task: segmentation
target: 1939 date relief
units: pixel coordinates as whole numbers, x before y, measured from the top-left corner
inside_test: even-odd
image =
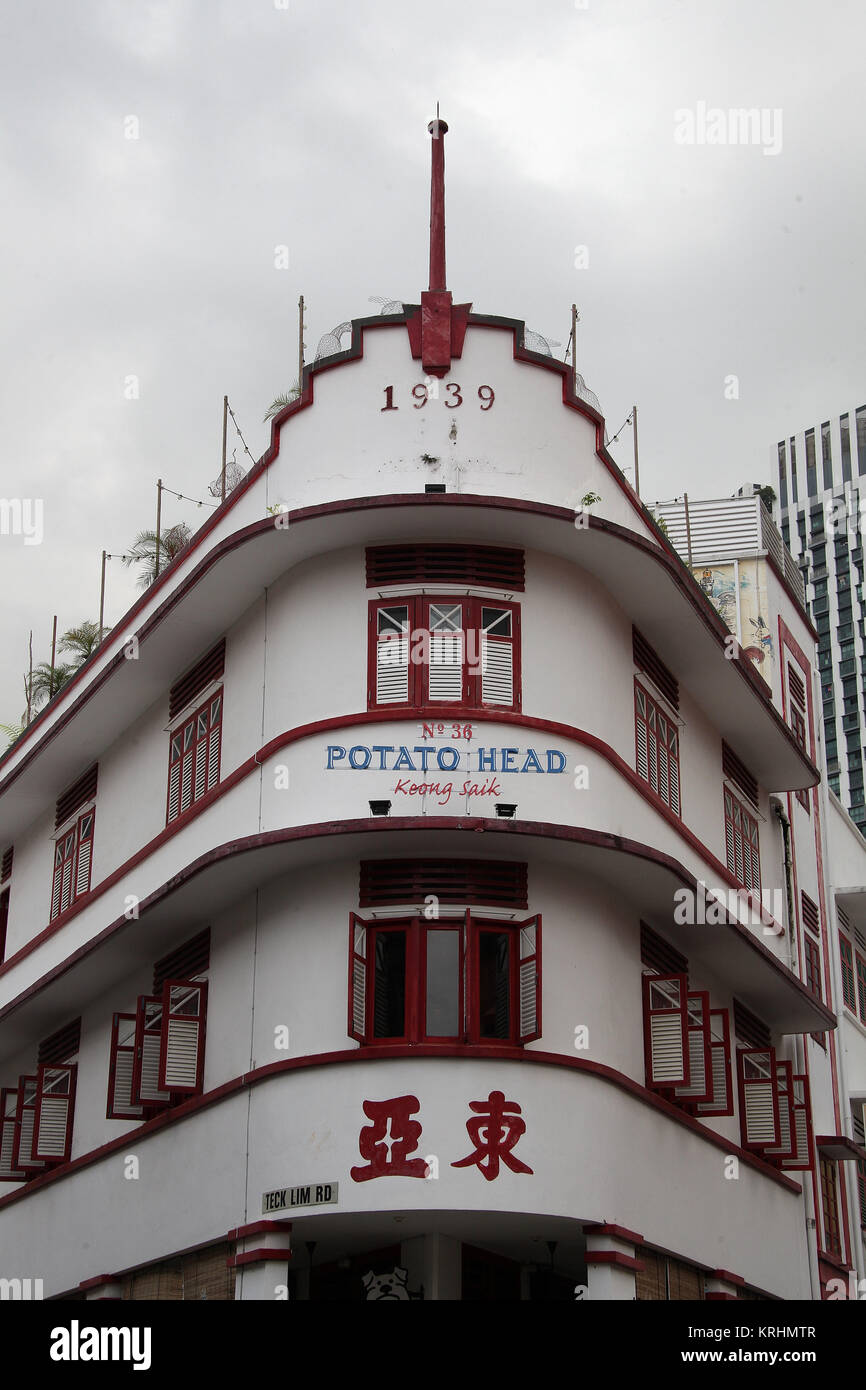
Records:
[[[431,378],[408,389],[409,400],[406,405],[417,410],[425,408],[429,401],[441,401],[447,409],[457,409],[466,402],[463,386],[453,381],[441,385],[437,379]],[[491,410],[495,400],[495,392],[491,386],[484,384],[477,388],[476,396],[482,411]],[[385,404],[380,408],[381,412],[397,410],[401,407],[395,401],[395,386],[389,385],[384,388]],[[469,399],[473,400],[470,387]]]

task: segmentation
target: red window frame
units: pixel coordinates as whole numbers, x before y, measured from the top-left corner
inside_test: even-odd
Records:
[[[636,770],[674,814],[681,818],[679,727],[675,720],[665,712],[636,677],[634,683]],[[662,733],[664,737],[664,748],[662,749]]]
[[[730,1020],[727,1008],[709,1010],[710,1074],[712,1078],[712,1098],[697,1104],[697,1114],[708,1116],[732,1116],[734,1112],[733,1091],[731,1072],[731,1043]]]
[[[857,986],[860,1016],[862,1022],[866,1025],[866,958],[857,951],[856,956]]]
[[[838,1194],[838,1178],[835,1160],[820,1156],[819,1164],[824,1244],[823,1249],[825,1253],[841,1258],[842,1252]]]
[[[506,599],[472,597],[462,594],[415,594],[368,600],[368,709],[382,710],[429,707],[452,713],[480,709],[520,711],[522,695],[520,603]],[[392,665],[395,674],[403,671],[402,649],[405,642],[406,678],[391,682],[399,687],[396,699],[379,698],[380,649],[399,640],[401,661],[397,662],[382,661],[381,671]],[[511,700],[493,697],[497,682],[507,683],[508,662],[494,669],[487,654],[507,647],[511,654],[510,668]],[[394,636],[379,633],[379,611],[406,609],[405,627],[393,627]],[[489,620],[485,629],[483,609],[510,615],[510,634],[500,636]],[[461,607],[460,639],[440,630],[437,623],[446,621],[448,611]],[[452,652],[460,652],[460,680],[449,682],[446,674],[453,664],[445,659]],[[441,618],[431,614],[431,609],[443,610]],[[437,681],[431,681],[431,673],[438,668]]]
[[[77,1070],[76,1064],[39,1064],[37,1071],[37,1086],[32,1153],[34,1159],[51,1165],[69,1162],[71,1152]]]
[[[807,756],[811,756],[807,735],[806,712],[806,702],[808,698],[806,694],[807,684],[805,678],[795,671],[791,662],[788,661],[788,697],[790,726],[796,740]],[[810,813],[810,801],[808,789],[800,789],[795,792],[796,798],[806,812]],[[802,700],[795,692],[795,680],[802,687],[803,693]]]
[[[208,986],[207,981],[170,979],[163,982],[163,1017],[160,1041],[159,1068],[159,1085],[173,1096],[201,1094],[203,1088]]]
[[[823,1000],[823,990],[819,944],[805,931],[803,938],[804,948],[805,983],[810,992],[819,1000]]]
[[[845,936],[840,933],[839,938],[840,959],[843,1001],[846,1007],[856,1015],[858,1001],[855,980],[854,952],[852,944]]]
[[[50,920],[54,920],[91,889],[92,857],[95,822],[95,809],[91,807],[80,813],[73,825],[55,841]]]
[[[194,712],[169,734],[169,763],[166,805],[166,824],[171,824],[219,783],[221,756],[221,735],[223,723],[224,687],[220,686]]]
[[[117,1119],[142,1119],[145,1113],[144,1106],[133,1102],[133,1094],[136,1048],[136,1035],[137,1013],[117,1013],[113,1014],[111,1041],[106,1118]]]
[[[741,1141],[744,1148],[762,1150],[779,1147],[781,1140],[776,1054],[772,1047],[762,1048],[738,1048],[737,1063]]]
[[[8,928],[9,907],[10,899],[10,890],[8,887],[0,891],[0,963],[4,962],[6,951],[6,944]]]
[[[643,1016],[646,1084],[650,1089],[662,1091],[675,1091],[677,1087],[688,1087],[690,1083],[690,1054],[688,1036],[688,979],[686,974],[643,974]]]
[[[19,1077],[12,1158],[12,1169],[26,1171],[29,1176],[44,1169],[46,1165],[44,1161],[35,1159],[33,1152],[36,1138],[36,1109],[38,1097],[38,1075],[23,1075]]]
[[[856,1162],[858,1186],[860,1221],[861,1229],[866,1230],[866,1160],[858,1158]]]
[[[348,1034],[362,1045],[470,1043],[476,1045],[520,1046],[541,1036],[541,916],[534,916],[518,921],[474,918],[468,909],[460,916],[429,919],[416,915],[390,919],[364,918],[353,912],[349,921]],[[430,1034],[427,1029],[427,952],[430,933],[445,931],[459,932],[458,961],[458,1032],[450,1035]],[[508,933],[509,1035],[503,1039],[480,1035],[480,997],[479,940],[483,932]],[[396,1037],[374,1036],[376,997],[376,936],[399,931],[406,934],[404,1008],[404,1031]]]
[[[17,1088],[3,1088],[0,1092],[0,1181],[25,1181],[29,1176],[28,1171],[17,1167],[13,1162],[17,1146],[16,1140],[17,1132],[18,1098],[19,1093]]]
[[[723,792],[726,855],[728,868],[738,882],[748,891],[760,896],[761,889],[760,846],[758,822],[726,785]]]
[[[688,991],[686,998],[686,1036],[689,1058],[689,1083],[685,1086],[676,1088],[675,1093],[678,1100],[689,1102],[691,1107],[703,1103],[712,1103],[714,1095],[714,1083],[710,1042],[710,997],[708,991]]]

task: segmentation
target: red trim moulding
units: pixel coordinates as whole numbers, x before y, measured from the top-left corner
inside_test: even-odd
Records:
[[[801,1186],[756,1155],[738,1146],[616,1069],[584,1059],[508,1046],[437,1045],[427,1044],[404,1046],[390,1044],[382,1047],[370,1046],[298,1058],[283,1059],[238,1076],[203,1095],[191,1098],[171,1110],[161,1112],[132,1131],[31,1179],[23,1187],[0,1198],[0,1210],[29,1196],[46,1185],[77,1172],[110,1155],[128,1148],[132,1138],[136,1142],[203,1109],[236,1095],[277,1075],[313,1067],[350,1063],[445,1057],[462,1060],[518,1061],[531,1065],[560,1067],[580,1072],[611,1084],[695,1134],[726,1155],[732,1155],[790,1193],[800,1194]]]
[[[605,1250],[601,1251],[586,1251],[585,1262],[587,1266],[594,1265],[612,1265],[637,1272],[644,1271],[644,1263],[640,1260],[617,1251]]]
[[[228,1256],[226,1262],[227,1268],[233,1268],[269,1262],[274,1263],[288,1263],[292,1258],[292,1251],[288,1249],[281,1250],[277,1249],[258,1248],[254,1250]]]
[[[584,1235],[609,1235],[615,1238],[637,1246],[643,1245],[643,1236],[615,1224],[603,1223],[595,1223],[584,1226]]]
[[[0,976],[7,972],[129,873],[196,817],[278,751],[306,737],[343,728],[384,721],[382,710],[365,711],[301,725],[274,738],[228,775],[224,781],[209,792],[97,885],[85,894],[0,965]],[[725,884],[738,889],[742,887],[727,867],[702,842],[613,748],[595,735],[574,726],[509,711],[473,712],[476,718],[534,729],[566,738],[596,751],[675,829],[687,845],[698,853]],[[514,828],[516,822],[498,822],[477,818],[473,821],[436,817],[437,827],[501,828],[506,825]],[[387,722],[417,722],[442,714],[426,706],[411,710],[394,711]],[[379,831],[396,824],[417,828],[417,818],[374,818],[371,822]],[[350,826],[356,830],[363,822],[328,823],[327,833],[338,833]],[[124,917],[93,939],[89,947],[95,946],[118,926],[129,925]],[[163,894],[160,888],[140,905],[140,911]],[[177,882],[203,863],[201,859],[177,876]],[[751,938],[774,963],[777,959],[755,938]],[[294,832],[315,832],[315,827],[296,827]],[[829,1026],[835,1026],[835,1016],[827,1010]],[[252,842],[262,837],[250,837],[247,847],[255,847]],[[2,1019],[15,1001],[0,1013]],[[694,888],[697,881],[691,879],[689,886]],[[553,826],[553,831],[567,829]]]
[[[717,1269],[710,1272],[710,1276],[725,1282],[739,1286],[745,1286],[745,1280],[743,1277],[723,1269]]]
[[[278,1232],[290,1235],[292,1228],[292,1221],[268,1220],[261,1220],[230,1230],[227,1234],[226,1239],[231,1242],[247,1237],[267,1232]]]
[[[394,507],[469,507],[515,511],[550,517],[573,526],[575,513],[567,508],[524,500],[474,494],[425,494],[411,493],[352,499],[301,508],[289,513],[289,525],[347,512]],[[663,567],[715,637],[721,651],[730,632],[681,559],[660,533],[654,542],[618,524],[595,516],[588,518],[590,528],[608,534],[643,551]],[[78,711],[124,661],[122,634],[131,628],[133,617],[170,576],[175,564],[192,553],[185,551],[165,570],[111,634],[110,641],[120,640],[120,649],[20,761],[0,787],[1,797],[46,744],[55,738]],[[271,517],[241,529],[214,546],[143,624],[135,635],[141,644],[213,566],[229,552],[263,534],[276,531]],[[821,774],[802,749],[772,704],[772,692],[747,658],[738,656],[731,662],[797,751],[817,783]],[[88,674],[89,660],[37,717],[9,752],[0,759],[0,777],[6,760],[36,733],[47,714],[64,706],[68,696]],[[219,510],[204,526],[192,549],[196,549],[219,516]],[[250,479],[229,494],[232,502],[245,491]],[[653,520],[640,508],[641,517],[657,532]]]
[[[704,1301],[739,1301],[736,1294],[721,1292],[709,1292],[704,1294]]]

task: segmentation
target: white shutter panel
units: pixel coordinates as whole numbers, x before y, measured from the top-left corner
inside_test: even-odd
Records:
[[[793,1105],[793,1068],[791,1062],[777,1062],[775,1067],[776,1085],[776,1095],[779,1117],[779,1144],[765,1147],[764,1153],[786,1160],[792,1159],[796,1152],[796,1141]]]
[[[539,1038],[541,1030],[540,1001],[541,963],[541,918],[533,918],[519,926],[519,1041],[526,1042]]]
[[[33,1156],[33,1149],[35,1134],[35,1114],[37,1094],[37,1076],[23,1076],[19,1078],[17,1120],[17,1166],[30,1171],[44,1169],[44,1162],[35,1160]]]
[[[792,1156],[782,1162],[783,1169],[805,1170],[810,1168],[812,1163],[812,1135],[810,1098],[808,1078],[804,1075],[794,1075],[791,1079],[791,1103],[793,1135]]]
[[[437,605],[431,603],[429,607],[429,635],[430,643],[428,673],[428,698],[432,701],[461,702],[463,695],[463,651],[464,637],[461,605]]]
[[[646,697],[640,686],[636,685],[635,691],[636,705],[636,736],[637,758],[637,772],[644,780],[649,780],[648,761],[648,751],[646,717]]]
[[[68,1160],[71,1154],[71,1145],[76,1073],[75,1064],[51,1065],[43,1064],[38,1067],[35,1127],[34,1157],[47,1162],[63,1162]]]
[[[115,1013],[113,1017],[108,1102],[106,1114],[107,1118],[128,1119],[141,1119],[144,1114],[143,1107],[133,1102],[136,1026],[136,1015]]]
[[[367,924],[360,918],[351,913],[350,920],[349,963],[349,1035],[361,1043],[366,1042],[367,984]]]
[[[740,1106],[741,1134],[744,1146],[762,1148],[780,1144],[780,1132],[778,1106],[776,1091],[776,1064],[774,1048],[764,1049],[739,1049],[738,1054],[738,1068],[740,1092]]]
[[[168,821],[170,822],[176,818],[179,813],[180,806],[181,762],[179,758],[170,768],[169,781],[168,812]]]
[[[93,840],[94,816],[91,812],[81,817],[78,827],[78,851],[75,888],[75,896],[77,897],[87,892],[90,886],[90,880]]]
[[[28,1176],[26,1170],[14,1167],[15,1132],[18,1103],[18,1091],[14,1088],[3,1088],[0,1092],[0,1181],[23,1181]]]
[[[163,1011],[159,1071],[159,1086],[173,1093],[195,1094],[202,1090],[203,1076],[207,994],[207,981],[177,981],[167,980],[163,987]]]
[[[134,1080],[132,1100],[136,1104],[142,1103],[150,1106],[164,1104],[170,1100],[170,1093],[159,1086],[160,1051],[163,1011],[162,996],[140,996],[137,1006]]]
[[[643,980],[646,1071],[648,1085],[658,1088],[670,1088],[689,1084],[690,1078],[687,1039],[687,977],[683,975],[644,975]]]
[[[211,702],[210,711],[210,726],[207,789],[211,789],[217,784],[219,771],[221,736],[221,713],[222,697],[218,696]]]
[[[62,894],[63,862],[63,843],[57,843],[55,850],[55,868],[52,891],[51,919],[59,914]]]
[[[208,725],[208,714],[206,710],[198,715],[196,723],[196,738],[194,788],[193,800],[197,800],[205,793],[207,781]]]
[[[512,625],[515,620],[511,610],[482,606],[481,613],[481,687],[483,704],[514,705],[514,635]]]
[[[376,609],[376,704],[407,703],[409,698],[409,606]]]
[[[728,1013],[726,1009],[711,1010],[709,1011],[710,1021],[710,1065],[712,1090],[710,1099],[706,1102],[698,1104],[697,1109],[699,1114],[733,1115],[733,1103],[730,1067],[730,1030]]]
[[[713,1092],[711,1055],[709,1042],[710,1024],[709,994],[703,990],[687,994],[687,1033],[689,1064],[689,1084],[683,1087],[676,1087],[677,1098],[689,1099],[695,1102],[711,1101]]]

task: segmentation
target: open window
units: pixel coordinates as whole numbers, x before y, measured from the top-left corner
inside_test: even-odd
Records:
[[[468,910],[459,916],[431,920],[417,916],[377,920],[350,914],[348,1034],[363,1044],[398,1042],[457,1042],[523,1044],[541,1036],[540,988],[541,918],[502,922],[476,919]]]
[[[744,1147],[760,1150],[778,1149],[781,1141],[781,1131],[777,1082],[777,1067],[775,1051],[772,1047],[762,1048],[740,1048],[737,1055],[741,1135]]]
[[[689,1086],[691,1078],[688,1033],[688,980],[685,974],[655,975],[644,974],[643,979],[644,1030],[646,1074],[647,1084],[650,1088],[666,1091]]]
[[[709,1009],[709,1034],[710,1074],[712,1081],[711,1097],[697,1105],[698,1114],[708,1116],[728,1116],[734,1114],[731,1062],[730,1020],[727,1009]]]

